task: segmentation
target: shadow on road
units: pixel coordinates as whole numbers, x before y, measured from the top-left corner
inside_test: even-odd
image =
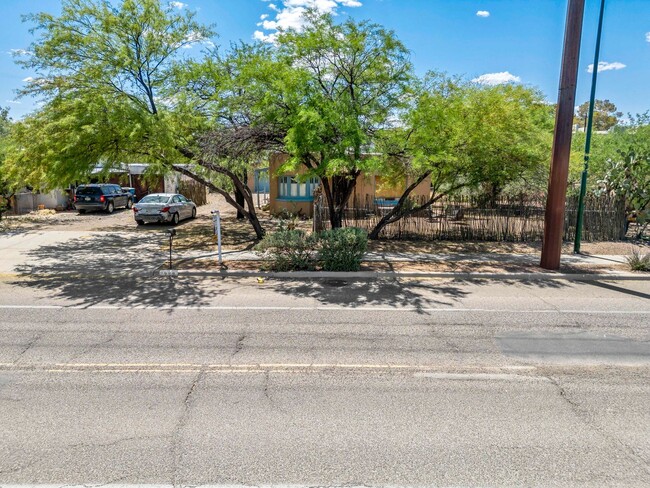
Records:
[[[274,290],[283,294],[297,298],[312,298],[324,305],[355,307],[373,306],[402,307],[414,308],[423,312],[425,309],[443,305],[451,305],[453,301],[464,297],[470,293],[453,284],[445,283],[432,284],[413,281],[406,281],[391,279],[370,281],[364,280],[349,280],[323,279],[300,282],[291,282],[279,281],[274,284]]]
[[[50,296],[72,300],[82,305],[92,305],[100,303],[130,306],[199,306],[205,304],[220,291],[212,289],[208,291],[200,286],[201,282],[196,280],[160,277],[127,277],[127,273],[151,271],[167,259],[167,236],[161,232],[146,234],[121,234],[107,233],[45,246],[27,252],[27,263],[15,269],[24,279],[15,281],[13,285],[48,291]]]

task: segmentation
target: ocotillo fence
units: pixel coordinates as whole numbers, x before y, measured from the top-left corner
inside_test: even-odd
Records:
[[[467,241],[471,240],[525,242],[542,241],[544,226],[545,199],[541,197],[501,197],[494,201],[487,201],[483,198],[467,197],[442,198],[429,208],[407,216],[386,226],[381,233],[381,238]],[[626,236],[626,215],[623,200],[608,196],[589,196],[586,200],[583,236],[584,241],[620,240]],[[353,199],[345,211],[344,226],[365,228],[369,231],[394,207],[396,201],[368,198],[361,200]],[[315,200],[314,215],[314,231],[330,228],[328,207],[322,195]],[[572,240],[574,236],[577,207],[577,198],[568,197],[566,207],[564,240]],[[423,199],[412,199],[408,205],[417,206],[423,203]]]

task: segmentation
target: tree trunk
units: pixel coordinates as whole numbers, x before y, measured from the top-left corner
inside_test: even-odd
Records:
[[[245,203],[245,198],[243,193],[237,188],[236,187],[234,192],[235,200],[241,207],[244,207]],[[241,210],[237,209],[237,214],[236,219],[241,220],[245,218],[244,214]]]
[[[255,210],[254,203],[249,190],[248,195],[242,191],[243,187],[242,183],[233,172],[213,165],[208,163],[204,167],[227,175],[232,181],[236,189],[237,187],[242,195],[248,209],[238,202],[227,192],[210,181],[205,179],[200,176],[193,173],[182,166],[172,165],[174,170],[191,178],[223,196],[227,203],[231,205],[246,218],[254,229],[257,239],[261,239],[265,236],[265,231],[258,218]]]
[[[342,227],[344,222],[345,212],[349,199],[356,185],[356,181],[361,171],[356,170],[349,176],[332,176],[324,187],[328,203],[330,218],[330,222],[332,229]]]
[[[373,230],[369,233],[369,238],[373,240],[379,239],[379,236],[384,227],[391,223],[395,222],[406,216],[429,207],[436,201],[441,198],[444,194],[435,195],[422,205],[405,211],[403,210],[409,196],[415,188],[427,178],[431,173],[431,171],[427,171],[421,175],[410,185],[406,189],[400,198],[396,206],[391,209],[376,225]]]

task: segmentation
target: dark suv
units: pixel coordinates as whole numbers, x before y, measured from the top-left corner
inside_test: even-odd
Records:
[[[94,210],[101,210],[111,214],[115,208],[122,207],[129,209],[133,206],[133,196],[128,192],[123,190],[119,185],[113,184],[91,184],[87,185],[82,185],[77,188],[75,195],[75,208],[81,213]]]

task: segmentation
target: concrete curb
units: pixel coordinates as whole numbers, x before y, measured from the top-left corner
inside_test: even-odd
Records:
[[[215,271],[181,270],[161,270],[153,274],[158,276],[175,277],[257,277],[280,279],[339,279],[354,280],[413,278],[436,278],[462,280],[502,280],[535,281],[567,280],[572,281],[625,280],[650,281],[650,274],[620,273],[600,273],[596,274],[582,273],[533,273],[529,272],[515,273],[483,273],[461,272],[395,272],[369,271],[347,272],[309,271],[281,272],[255,271],[233,271],[229,270]]]
[[[434,273],[420,272],[385,272],[371,271],[349,272],[306,271],[286,272],[250,271],[237,271],[228,270],[218,271],[177,270],[150,270],[144,271],[107,272],[102,274],[78,272],[25,274],[17,273],[0,273],[0,280],[56,278],[144,278],[169,277],[176,278],[186,277],[191,278],[222,278],[237,277],[306,280],[333,279],[348,280],[368,280],[409,278],[418,279],[447,279],[467,281],[478,280],[519,281],[552,281],[556,280],[575,281],[650,281],[650,274],[618,273],[597,274],[577,273],[500,273],[438,272]]]

